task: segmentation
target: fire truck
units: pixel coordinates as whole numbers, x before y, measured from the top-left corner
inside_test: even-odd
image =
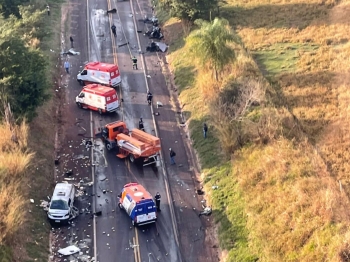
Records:
[[[117,153],[117,157],[123,159],[128,157],[130,161],[145,166],[156,163],[158,159],[161,148],[160,139],[141,130],[135,128],[130,131],[126,125],[123,121],[116,121],[111,123],[107,124],[94,135],[97,137],[102,137],[105,142],[106,148],[110,151],[116,149]]]

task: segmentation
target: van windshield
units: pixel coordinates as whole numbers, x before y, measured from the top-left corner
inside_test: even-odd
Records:
[[[55,200],[51,201],[50,209],[64,210],[68,210],[69,208],[67,202],[63,200]]]

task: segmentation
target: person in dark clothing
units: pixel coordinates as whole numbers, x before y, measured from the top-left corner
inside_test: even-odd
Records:
[[[116,35],[116,26],[113,24],[111,27],[112,32],[114,35],[115,37]]]
[[[155,199],[157,211],[161,211],[160,206],[160,204],[161,196],[159,192],[157,192],[156,196],[155,194]]]
[[[71,48],[74,48],[74,43],[73,45],[74,40],[73,40],[72,36],[70,36]]]
[[[139,123],[139,129],[143,131],[145,131],[144,126],[144,124],[142,118],[140,118]]]
[[[149,91],[148,90],[147,97],[147,99],[149,106],[152,102],[153,96],[151,92]]]
[[[133,69],[137,69],[135,70],[139,69],[137,67],[137,59],[134,55],[132,58],[133,65]]]
[[[204,138],[207,138],[207,134],[208,128],[206,124],[207,123],[204,123],[203,128],[203,132]]]
[[[177,164],[175,162],[175,158],[176,154],[171,148],[169,148],[170,154],[171,165]]]
[[[50,8],[48,4],[47,7],[46,6],[48,16],[50,16]]]

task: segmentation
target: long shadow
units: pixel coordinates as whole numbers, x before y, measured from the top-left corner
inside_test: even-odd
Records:
[[[230,24],[236,27],[267,28],[295,28],[302,29],[308,26],[316,19],[326,21],[327,18],[331,9],[335,5],[327,4],[319,4],[314,3],[310,4],[295,4],[273,5],[262,5],[250,8],[244,8],[235,6],[223,6],[221,9],[220,15],[230,21]]]
[[[287,107],[299,127],[309,138],[312,143],[316,142],[317,136],[320,134],[327,123],[327,119],[324,119],[325,115],[329,113],[330,107],[326,107],[327,103],[331,104],[332,95],[331,90],[324,90],[323,92],[311,89],[316,86],[330,87],[336,78],[336,74],[332,72],[322,71],[318,72],[294,73],[284,73],[276,78],[270,79],[270,81],[276,92],[273,98],[274,104],[278,107]],[[317,111],[318,115],[311,116],[312,112],[307,112],[317,106],[321,109]],[[297,114],[294,113],[296,108],[305,108],[305,112],[301,111]],[[293,86],[293,92],[287,93],[286,88],[290,87]],[[320,106],[324,104],[322,108]]]

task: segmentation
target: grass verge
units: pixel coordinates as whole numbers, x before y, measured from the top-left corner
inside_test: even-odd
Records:
[[[25,200],[24,211],[26,215],[26,224],[22,225],[18,233],[9,241],[4,245],[0,246],[0,253],[1,261],[47,261],[49,253],[49,235],[50,227],[47,222],[46,214],[39,205],[41,199],[46,199],[46,196],[52,192],[54,163],[54,141],[55,131],[52,125],[55,104],[53,98],[43,106],[37,110],[38,115],[30,124],[28,136],[28,147],[30,151],[36,153],[31,162],[31,166],[25,173],[25,180],[21,181],[23,185],[22,194]],[[34,3],[35,7],[42,9],[49,3],[52,15],[43,14],[45,22],[40,30],[41,40],[35,39],[36,43],[47,56],[49,64],[47,68],[47,75],[51,76],[56,72],[57,56],[59,52],[60,34],[60,10],[62,1],[43,1],[39,0]],[[33,199],[35,203],[30,203],[29,199]],[[56,87],[52,79],[51,81],[52,86]],[[53,95],[54,89],[48,91]]]
[[[252,140],[234,153],[231,162],[220,154],[221,148],[216,138],[205,140],[202,136],[202,122],[209,121],[211,113],[207,106],[210,93],[206,87],[212,81],[195,67],[190,69],[191,61],[185,46],[171,53],[169,59],[180,94],[180,100],[189,117],[191,136],[200,158],[207,195],[214,209],[214,216],[218,223],[220,245],[223,250],[222,257],[227,261],[347,261],[350,256],[350,239],[347,232],[350,222],[348,209],[350,188],[349,163],[350,140],[348,122],[350,114],[348,104],[350,98],[347,91],[350,86],[348,57],[350,53],[349,37],[347,33],[350,29],[350,3],[346,1],[311,1],[293,0],[286,4],[280,0],[266,1],[231,1],[221,8],[221,13],[236,29],[249,53],[237,61],[235,67],[227,69],[227,75],[233,75],[237,78],[263,75],[273,84],[268,87],[266,108],[270,115],[257,114],[257,120],[266,127],[277,126],[271,129],[270,139],[264,142]],[[211,126],[210,130],[215,138],[215,127]],[[250,58],[250,52],[258,65]],[[218,185],[214,191],[212,185]]]

